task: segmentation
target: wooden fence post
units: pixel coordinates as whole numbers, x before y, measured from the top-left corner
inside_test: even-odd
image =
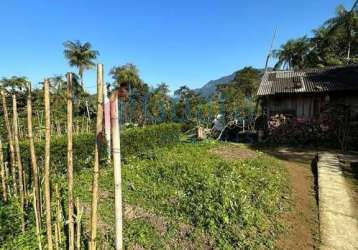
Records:
[[[39,250],[42,250],[41,236],[40,233],[40,222],[38,216],[36,216],[40,213],[37,210],[37,206],[36,195],[34,191],[33,196],[33,205],[35,217],[36,230],[36,234],[39,248]]]
[[[17,188],[16,175],[16,171],[15,164],[16,166],[15,154],[14,143],[12,130],[10,124],[9,116],[8,112],[6,98],[5,93],[2,89],[1,91],[2,101],[3,106],[4,118],[5,122],[5,126],[7,130],[8,139],[10,152],[11,171],[13,182],[13,192],[14,196],[16,196],[18,191]]]
[[[109,162],[111,158],[111,129],[110,110],[110,102],[108,96],[108,91],[107,86],[104,86],[104,122],[105,136],[107,144],[107,150],[108,158]]]
[[[51,133],[50,110],[50,101],[49,80],[45,78],[44,85],[44,93],[45,115],[45,164],[44,169],[45,185],[45,196],[46,218],[47,240],[48,246],[46,247],[50,250],[54,249],[53,248],[52,235],[51,210],[50,186],[50,151]]]
[[[7,188],[6,184],[7,180],[6,177],[6,173],[4,163],[3,155],[2,142],[0,137],[0,160],[1,174],[2,192],[4,202],[7,202]]]
[[[100,153],[101,143],[103,140],[103,75],[104,73],[102,64],[98,64],[97,67],[97,115],[96,132],[95,155],[95,159],[93,171],[92,195],[91,221],[91,230],[90,249],[95,250],[96,248],[97,219],[98,192],[98,179],[99,175]]]
[[[113,163],[114,171],[115,193],[115,242],[116,250],[122,250],[123,246],[122,229],[123,229],[122,200],[121,174],[121,166],[120,143],[120,132],[118,110],[118,94],[115,90],[111,97],[111,118],[112,140],[112,147]]]
[[[22,226],[21,228],[23,233],[25,233],[25,225],[24,210],[25,188],[24,175],[21,158],[19,142],[18,133],[17,104],[16,97],[13,93],[12,97],[13,105],[13,127],[14,135],[15,149],[17,161],[18,171],[19,186],[20,204],[21,222]]]
[[[39,222],[41,222],[41,207],[40,190],[39,184],[38,169],[36,156],[33,136],[32,121],[32,94],[31,83],[28,83],[27,107],[27,116],[28,132],[28,136],[30,147],[31,161],[33,182],[33,186],[36,203],[37,209],[36,209]],[[40,224],[39,223],[41,229],[41,223]]]
[[[73,133],[72,129],[73,117],[73,113],[72,90],[72,73],[68,73],[67,76],[67,137],[68,141],[67,158],[67,166],[68,188],[68,218],[69,240],[69,249],[74,250],[74,233],[73,210]]]

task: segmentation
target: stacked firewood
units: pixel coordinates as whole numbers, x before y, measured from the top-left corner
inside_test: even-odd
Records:
[[[276,144],[299,145],[318,145],[318,144],[329,140],[329,133],[327,133],[318,121],[309,121],[301,119],[298,119],[292,115],[279,114],[277,115],[271,116],[268,122],[268,135],[266,139],[268,143]]]

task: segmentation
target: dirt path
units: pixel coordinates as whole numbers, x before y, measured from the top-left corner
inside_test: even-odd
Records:
[[[265,150],[265,152],[281,160],[287,170],[291,191],[290,204],[292,205],[291,209],[282,216],[282,221],[285,226],[283,234],[279,238],[277,242],[277,247],[281,249],[319,249],[319,225],[318,208],[315,189],[314,178],[311,168],[312,159],[314,159],[317,152],[305,150],[296,150],[284,148],[271,150]]]
[[[292,194],[291,192],[290,202],[292,205],[292,209],[284,214],[282,218],[284,225],[285,225],[284,232],[278,240],[278,247],[281,249],[316,249],[318,244],[317,241],[319,229],[318,222],[318,211],[316,203],[313,181],[313,177],[310,170],[309,165],[305,165],[284,161],[283,162],[288,172]]]

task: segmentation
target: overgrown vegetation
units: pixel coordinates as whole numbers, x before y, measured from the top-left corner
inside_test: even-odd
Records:
[[[247,160],[224,160],[210,153],[213,148],[217,147],[217,143],[212,142],[199,144],[185,144],[148,150],[139,155],[131,155],[123,166],[123,184],[125,207],[125,216],[124,241],[129,248],[140,247],[156,249],[167,248],[181,249],[188,246],[197,249],[205,247],[228,249],[238,248],[243,249],[274,248],[274,239],[279,231],[278,216],[285,206],[283,198],[287,191],[285,173],[279,162],[259,152],[255,158]],[[113,247],[114,196],[113,191],[113,170],[109,167],[100,170],[99,236],[101,245],[106,248]],[[92,174],[90,169],[81,169],[75,176],[75,197],[79,197],[86,210],[90,208],[91,197],[91,184]],[[9,237],[1,244],[9,249],[25,246],[36,236],[30,237],[26,235],[19,238]],[[65,176],[57,177],[63,199],[66,199]],[[88,225],[89,215],[85,213],[84,222],[85,227],[84,235],[88,235]],[[6,230],[6,221],[16,227],[17,220],[6,219],[2,230]],[[0,213],[4,214],[11,208],[7,205],[2,207]]]

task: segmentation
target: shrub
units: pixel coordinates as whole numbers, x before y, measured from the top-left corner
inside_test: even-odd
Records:
[[[149,126],[144,128],[131,128],[126,130],[122,133],[121,142],[121,151],[124,157],[129,155],[138,154],[149,151],[157,147],[175,144],[175,143],[179,142],[180,132],[180,124],[162,124],[158,125]]]
[[[156,147],[170,145],[179,142],[180,130],[180,125],[176,124],[163,124],[159,125],[155,125],[142,128],[132,128],[125,130],[121,133],[121,149],[122,157],[127,157],[134,154],[139,155],[149,151]],[[94,150],[95,134],[81,134],[79,135],[75,135],[73,141],[73,156],[74,170],[77,171],[84,168],[90,168],[93,166],[94,154]],[[56,173],[65,173],[67,164],[67,136],[63,136],[59,137],[51,137],[51,169]],[[30,170],[31,157],[29,147],[29,143],[27,140],[20,142],[20,150],[23,164],[28,171]],[[43,166],[45,141],[35,142],[35,149],[39,167]],[[106,143],[102,143],[103,148],[101,148],[102,162],[106,157]],[[7,145],[4,146],[5,159],[9,160]]]

